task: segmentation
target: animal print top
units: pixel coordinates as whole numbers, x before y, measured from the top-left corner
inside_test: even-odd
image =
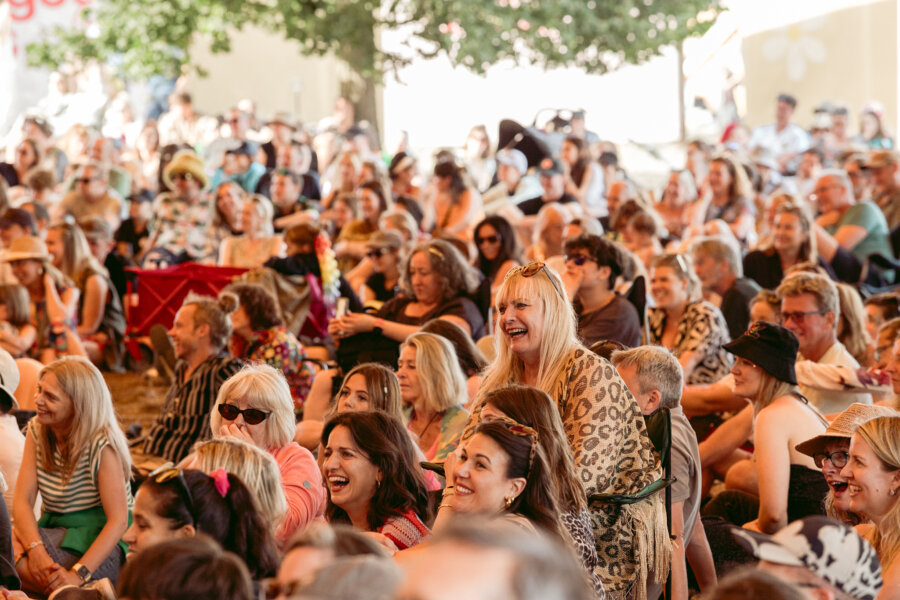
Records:
[[[689,385],[714,383],[729,373],[733,362],[733,356],[721,347],[730,341],[729,331],[724,317],[718,308],[706,301],[697,301],[688,304],[679,324],[674,347],[670,349],[677,358],[686,352],[697,352],[703,359],[688,376],[685,383]],[[651,308],[648,313],[649,335],[649,343],[653,345],[661,345],[662,336],[665,328],[666,314],[662,308]]]

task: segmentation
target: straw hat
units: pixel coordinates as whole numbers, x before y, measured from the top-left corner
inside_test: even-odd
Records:
[[[45,261],[50,261],[50,255],[44,242],[37,237],[29,236],[25,236],[12,241],[4,259],[2,259],[6,262],[31,259]]]
[[[201,188],[205,189],[209,182],[208,178],[205,172],[205,166],[203,160],[196,154],[189,150],[184,150],[176,153],[166,167],[163,176],[163,180],[170,189],[173,188],[173,184],[172,175],[176,173],[187,173],[200,182]]]
[[[809,456],[819,453],[824,453],[826,444],[837,438],[849,439],[859,427],[870,420],[880,417],[889,416],[900,416],[898,412],[888,407],[855,403],[838,415],[824,433],[800,444],[795,447],[797,451]]]

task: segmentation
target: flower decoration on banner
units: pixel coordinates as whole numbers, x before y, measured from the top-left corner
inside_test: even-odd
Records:
[[[339,295],[339,288],[340,272],[336,258],[329,239],[325,234],[320,233],[316,235],[314,242],[314,248],[320,268],[323,293],[329,300],[335,300]]]
[[[827,53],[825,43],[810,34],[822,28],[824,22],[824,18],[817,18],[802,23],[791,25],[774,35],[763,44],[762,51],[764,58],[771,62],[784,60],[788,77],[795,81],[801,81],[806,76],[808,63],[824,63]]]

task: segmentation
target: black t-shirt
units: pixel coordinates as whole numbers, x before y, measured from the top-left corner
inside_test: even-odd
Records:
[[[366,279],[365,285],[370,288],[375,295],[375,299],[381,302],[386,302],[397,296],[397,286],[394,286],[391,290],[385,289],[385,276],[381,273],[374,273]]]
[[[578,323],[577,330],[578,336],[587,347],[601,340],[614,340],[632,348],[640,345],[641,330],[639,316],[637,310],[631,302],[616,293],[612,300],[605,306],[592,312],[581,314],[581,307],[576,302],[575,309],[578,314]]]
[[[750,302],[762,289],[756,281],[746,278],[738,278],[722,297],[721,310],[728,326],[730,336],[733,341],[748,330],[750,315]]]
[[[141,249],[142,242],[148,237],[149,233],[146,224],[142,232],[138,233],[136,232],[133,219],[130,218],[123,221],[115,234],[114,238],[116,242],[123,242],[128,243],[131,248],[132,256],[137,256]]]
[[[541,195],[538,197],[523,201],[517,205],[524,215],[529,216],[537,215],[541,208],[551,201],[544,201]],[[565,192],[564,196],[554,201],[563,204],[578,202],[576,198]]]

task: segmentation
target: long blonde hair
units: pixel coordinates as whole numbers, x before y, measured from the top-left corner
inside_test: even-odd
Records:
[[[840,304],[840,314],[837,320],[837,337],[851,355],[861,364],[865,363],[870,342],[864,319],[866,314],[862,299],[857,291],[851,285],[837,281],[836,285]]]
[[[764,370],[760,368],[760,373],[761,381],[759,389],[756,395],[753,399],[754,415],[756,415],[762,410],[767,407],[776,399],[788,395],[793,395],[801,399],[802,395],[798,386],[776,378]]]
[[[524,277],[523,272],[528,266],[512,268],[496,295],[495,306],[497,310],[517,299],[525,299],[531,302],[539,302],[543,310],[543,331],[540,350],[540,362],[536,386],[553,398],[557,397],[553,388],[559,374],[565,367],[566,359],[572,351],[581,348],[587,351],[577,338],[577,318],[571,304],[563,292],[563,284],[558,274],[545,264],[539,272],[530,277]],[[485,372],[481,390],[487,391],[504,387],[512,383],[525,384],[524,363],[509,347],[504,339],[501,327],[497,327],[494,336],[495,359]]]
[[[97,273],[106,275],[107,271],[92,254],[85,235],[78,225],[68,221],[63,221],[52,225],[47,230],[59,230],[62,236],[63,254],[61,260],[60,271],[80,288],[84,288],[88,276]]]
[[[82,454],[97,435],[104,434],[119,461],[126,481],[131,479],[131,459],[126,439],[119,426],[109,390],[99,370],[86,357],[68,356],[59,359],[43,367],[39,374],[39,382],[48,374],[54,375],[59,388],[73,404],[72,426],[66,435],[66,443],[62,447],[51,429],[32,420],[32,426],[36,442],[40,446],[42,455],[42,468],[47,472],[58,471],[54,459],[54,451],[59,448],[62,460],[61,476],[64,482],[68,482]]]
[[[856,430],[855,435],[865,441],[880,460],[885,470],[896,471],[900,468],[900,417],[879,417],[866,422]],[[894,497],[893,504],[877,526],[873,528],[872,543],[880,559],[883,571],[887,571],[900,549],[900,502]]]
[[[467,402],[467,382],[452,345],[447,339],[435,334],[421,332],[411,335],[401,346],[401,352],[403,347],[412,347],[416,349],[416,369],[422,395],[429,410],[436,412],[442,412],[454,406],[461,406]]]

